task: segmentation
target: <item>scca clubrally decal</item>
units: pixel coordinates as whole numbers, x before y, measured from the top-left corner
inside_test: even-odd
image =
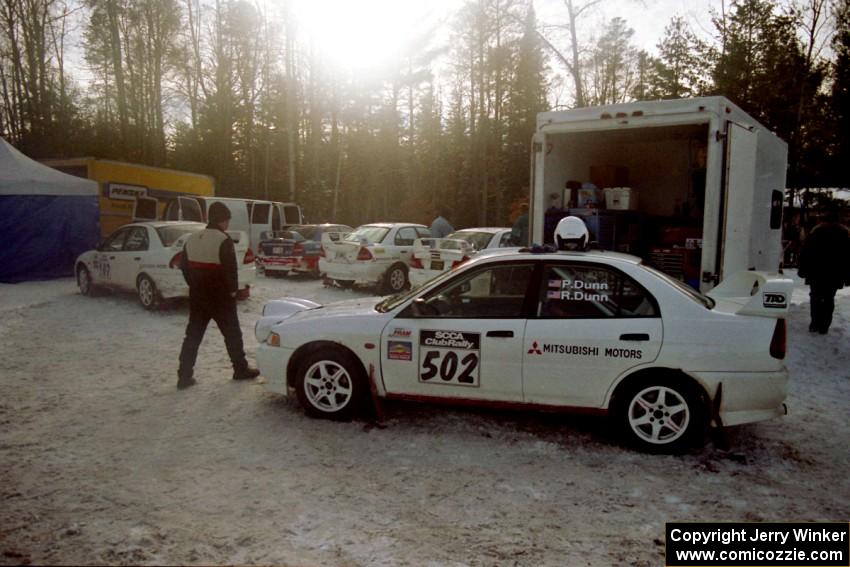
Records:
[[[480,346],[480,333],[445,330],[422,330],[420,334],[419,347],[419,382],[474,387],[479,386]]]

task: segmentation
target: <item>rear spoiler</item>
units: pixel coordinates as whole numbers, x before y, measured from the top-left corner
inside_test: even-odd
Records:
[[[742,315],[749,315],[776,318],[782,318],[788,315],[794,285],[793,280],[780,274],[755,271],[742,271],[731,275],[706,294],[717,301],[736,306],[735,313]]]

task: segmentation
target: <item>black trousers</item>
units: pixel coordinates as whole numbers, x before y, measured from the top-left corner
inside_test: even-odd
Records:
[[[834,300],[837,289],[834,285],[814,282],[810,284],[811,319],[810,330],[822,333],[826,333],[831,325],[834,309]]]
[[[199,349],[210,319],[215,321],[224,338],[226,348],[232,362],[233,368],[236,372],[245,370],[248,366],[244,350],[241,329],[239,325],[235,299],[228,296],[213,299],[190,293],[190,314],[185,336],[180,354],[178,376],[182,378],[191,378]]]

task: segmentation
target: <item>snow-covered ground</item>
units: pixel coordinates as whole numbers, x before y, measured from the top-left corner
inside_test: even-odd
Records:
[[[792,373],[788,417],[733,429],[698,452],[679,457],[645,455],[620,448],[606,432],[604,419],[541,414],[466,410],[407,404],[389,404],[386,430],[362,422],[336,423],[305,418],[295,402],[266,392],[260,383],[232,382],[222,338],[211,324],[195,370],[200,385],[183,392],[175,390],[177,357],[187,316],[186,304],[169,311],[146,313],[132,296],[81,297],[71,279],[0,286],[0,563],[372,565],[661,565],[665,521],[713,521],[850,520],[850,291],[840,292],[835,322],[828,336],[808,334],[808,288],[797,286],[790,318],[788,364]],[[304,279],[267,279],[260,276],[252,298],[239,307],[249,358],[257,345],[251,331],[265,299],[294,294],[324,302],[351,297],[361,292],[323,289],[318,282]]]

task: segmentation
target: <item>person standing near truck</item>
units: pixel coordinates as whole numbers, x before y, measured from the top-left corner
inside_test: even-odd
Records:
[[[233,368],[233,380],[255,379],[260,373],[257,369],[249,367],[244,350],[241,329],[239,324],[235,298],[238,288],[237,263],[234,244],[227,232],[231,215],[229,210],[223,203],[213,203],[208,210],[208,224],[205,229],[192,235],[186,242],[181,259],[181,270],[189,287],[190,309],[189,320],[179,358],[178,380],[177,388],[182,390],[196,384],[193,372],[199,348],[210,320],[214,320],[222,333]]]
[[[850,283],[850,233],[846,227],[838,222],[837,210],[830,210],[825,216],[822,222],[816,226],[805,240],[800,253],[798,274],[810,287],[810,298],[811,320],[809,331],[826,335],[831,324],[834,308],[834,298],[837,290]]]

